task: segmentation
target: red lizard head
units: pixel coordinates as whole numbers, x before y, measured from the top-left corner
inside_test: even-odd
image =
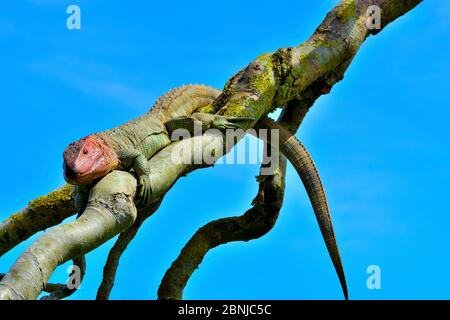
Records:
[[[63,155],[64,159],[63,170],[64,168],[64,177],[67,182],[72,184],[79,185],[86,184],[105,175],[116,168],[119,162],[116,152],[110,147],[106,141],[95,135],[90,135],[86,137],[70,144],[65,150]]]

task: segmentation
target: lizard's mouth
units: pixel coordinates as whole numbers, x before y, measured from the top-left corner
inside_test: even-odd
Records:
[[[77,173],[72,169],[69,166],[68,167],[64,161],[63,166],[64,176],[67,181],[71,181],[75,178],[77,177]]]
[[[89,164],[84,164],[82,168],[81,169],[76,171],[64,162],[63,166],[64,176],[64,177],[66,181],[72,184],[83,184],[83,182],[87,182],[95,178],[96,177],[92,177],[95,175],[94,165],[95,163],[93,162]]]

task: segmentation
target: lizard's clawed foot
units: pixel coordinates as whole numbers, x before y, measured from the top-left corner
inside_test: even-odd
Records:
[[[78,215],[81,215],[84,211],[87,205],[89,199],[89,195],[91,188],[90,186],[84,185],[76,185],[74,188],[74,201],[75,207],[78,213]]]
[[[135,201],[138,208],[141,208],[145,206],[151,198],[151,193],[152,195],[151,189],[150,178],[146,175],[140,175],[138,178],[138,191],[136,197],[136,201]]]

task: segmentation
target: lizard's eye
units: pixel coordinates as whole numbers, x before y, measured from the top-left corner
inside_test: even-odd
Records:
[[[83,148],[83,154],[86,155],[90,152],[85,148],[84,150]]]

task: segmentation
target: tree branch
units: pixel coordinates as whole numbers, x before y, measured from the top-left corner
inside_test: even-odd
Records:
[[[80,256],[94,249],[131,225],[136,217],[136,209],[133,202],[136,186],[136,179],[128,173],[119,171],[114,171],[103,179],[92,189],[88,205],[80,218],[72,222],[54,228],[37,239],[18,259],[0,283],[0,299],[34,299],[40,294],[55,268],[66,261]]]
[[[259,183],[259,190],[253,202],[253,207],[240,217],[232,217],[219,219],[208,223],[197,231],[185,246],[177,258],[166,272],[161,282],[158,292],[158,299],[182,299],[183,290],[193,273],[198,267],[207,253],[212,249],[220,245],[233,241],[247,241],[261,237],[272,229],[276,222],[282,205],[284,193],[285,181],[286,159],[271,148],[272,152],[271,157],[278,157],[278,167],[274,169],[274,175],[261,175],[258,177]],[[295,109],[294,104],[289,107],[285,109]],[[285,116],[281,115],[279,121],[283,121]],[[292,123],[293,128],[299,125],[298,124]],[[300,108],[297,110],[304,110],[309,108]],[[264,148],[270,148],[266,143]],[[293,111],[283,113],[285,115]],[[267,156],[266,151],[263,156]]]
[[[139,211],[137,218],[133,225],[122,233],[120,235],[113,247],[108,254],[108,258],[103,271],[103,278],[98,290],[96,300],[108,300],[111,291],[114,285],[117,269],[122,255],[130,243],[134,238],[145,220],[155,212],[159,207],[163,199],[160,199],[148,208]]]
[[[52,292],[58,291],[64,288],[66,286],[63,284],[58,284],[48,283],[46,284],[45,284],[42,291],[49,293],[54,293]],[[2,273],[0,273],[0,281],[3,279],[6,274]]]
[[[34,234],[52,226],[59,224],[65,219],[75,214],[76,211],[72,194],[73,185],[66,185],[53,191],[46,195],[29,202],[28,206],[6,219],[0,223],[0,257],[18,244],[27,239]]]

